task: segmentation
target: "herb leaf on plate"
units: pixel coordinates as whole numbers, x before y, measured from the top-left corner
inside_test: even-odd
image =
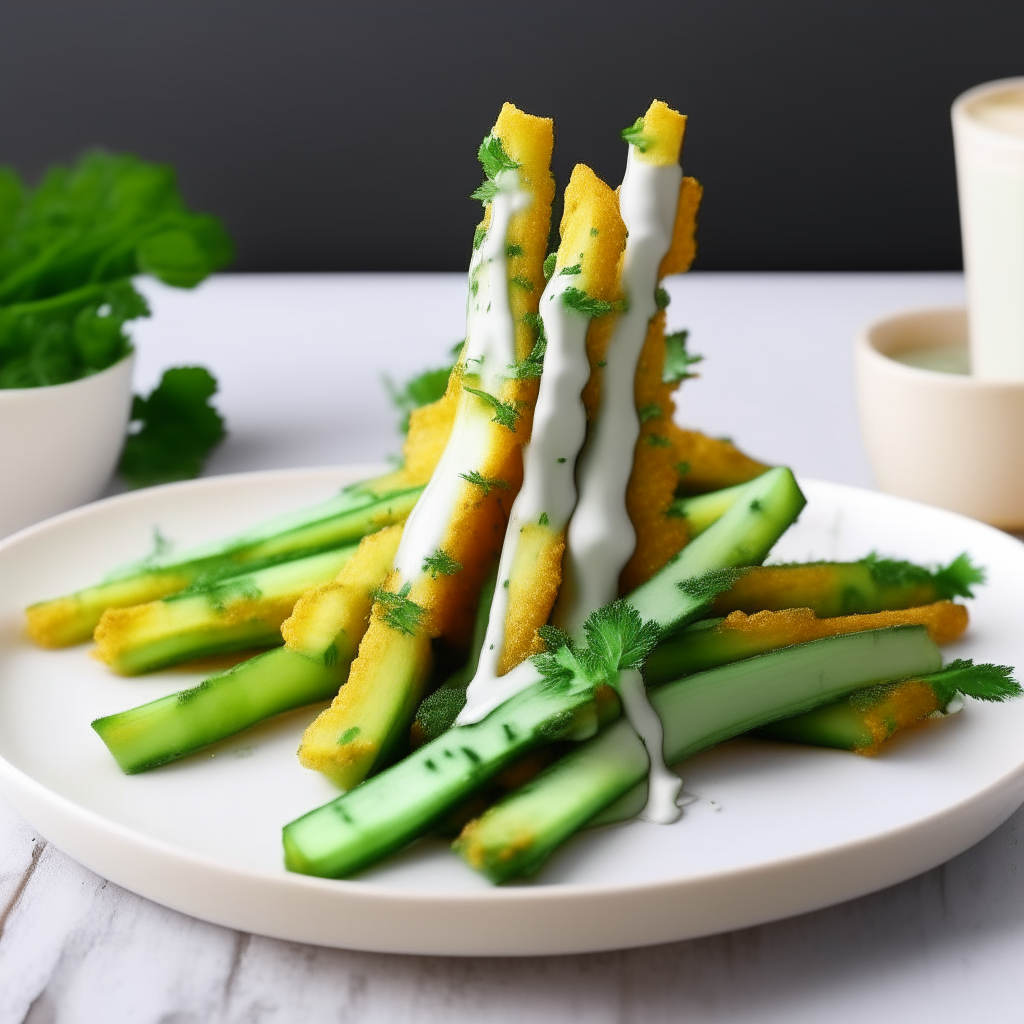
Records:
[[[178,367],[166,370],[159,384],[146,398],[136,395],[133,400],[131,422],[137,429],[128,435],[119,470],[134,488],[198,476],[208,452],[226,436],[223,419],[209,401],[218,388],[215,378],[203,367]]]

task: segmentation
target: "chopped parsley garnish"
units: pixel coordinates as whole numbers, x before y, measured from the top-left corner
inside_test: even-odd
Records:
[[[687,350],[688,331],[684,330],[666,335],[665,340],[665,354],[662,380],[664,384],[676,383],[698,376],[689,371],[689,367],[704,360],[702,355],[690,355]]]
[[[471,198],[478,200],[486,206],[492,201],[499,191],[496,179],[501,172],[518,168],[519,164],[511,159],[505,151],[500,139],[490,133],[479,146],[478,157],[486,177],[484,182],[471,194]]]
[[[657,403],[652,403],[642,406],[637,410],[639,419],[642,424],[646,423],[663,415],[662,407]]]
[[[541,322],[538,336],[527,358],[518,362],[512,367],[513,375],[516,379],[529,379],[541,377],[547,340],[543,330],[543,326]],[[523,320],[528,316],[535,316],[540,321],[539,315],[533,314],[525,314]]]
[[[478,150],[478,159],[481,164],[488,179],[493,180],[503,171],[516,169],[521,165],[508,156],[500,139],[491,132],[483,140]]]
[[[688,596],[709,604],[716,596],[729,590],[750,570],[746,568],[722,568],[708,571],[694,578],[680,581],[677,585],[682,592]]]
[[[462,389],[490,405],[494,411],[493,421],[515,432],[515,425],[520,415],[519,411],[514,405],[504,402],[487,392],[464,384]]]
[[[388,626],[408,636],[413,636],[418,628],[424,609],[411,600],[408,596],[411,590],[411,584],[407,582],[397,593],[380,588],[373,592],[373,600],[380,607],[383,620]]]
[[[521,288],[528,292],[532,292],[534,289],[534,283],[522,275],[516,275],[509,280],[511,284]]]
[[[492,489],[508,490],[509,486],[508,482],[502,479],[485,477],[476,470],[472,470],[458,475],[472,485],[482,488],[484,498],[488,496]]]
[[[547,512],[541,512],[538,523],[542,526],[549,526],[549,518]]]
[[[543,275],[546,280],[550,279],[554,272],[557,260],[557,252],[551,252],[546,257],[543,263]]]
[[[986,575],[984,569],[974,565],[965,551],[946,566],[934,570],[906,561],[881,558],[873,552],[862,560],[869,570],[874,581],[880,585],[892,587],[915,584],[931,584],[942,599],[951,599],[956,596],[967,598],[973,597],[972,587],[985,582]]]
[[[622,302],[611,302],[591,297],[583,290],[573,287],[568,287],[562,294],[562,302],[569,309],[591,317],[598,317],[611,312],[623,310],[626,305]]]
[[[660,286],[656,289],[655,296],[656,303],[658,310],[663,310],[667,308],[671,300],[668,291],[663,287]]]
[[[651,144],[651,140],[645,133],[645,125],[643,117],[638,117],[634,124],[622,130],[620,134],[622,139],[629,144],[635,146],[639,152],[644,153]]]
[[[659,434],[652,433],[644,435],[644,439],[645,443],[652,447],[661,448],[672,448],[672,441],[666,436]]]
[[[472,247],[475,252],[480,247],[487,234],[487,230],[482,224],[475,227]]]
[[[582,274],[582,263],[577,263],[573,265],[565,267],[559,271],[559,276],[576,276]]]
[[[524,249],[519,244],[510,244],[506,246],[505,254],[508,259],[524,256]]]
[[[598,227],[590,227],[590,237],[597,237],[600,233]]]
[[[463,569],[463,565],[439,547],[433,554],[425,557],[422,566],[423,572],[429,572],[432,579],[436,579],[438,575],[452,576]]]

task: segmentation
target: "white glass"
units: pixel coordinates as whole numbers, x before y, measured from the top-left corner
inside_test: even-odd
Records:
[[[1024,77],[982,84],[958,96],[952,109],[964,261],[967,285],[971,365],[973,376],[991,379],[1024,380]]]

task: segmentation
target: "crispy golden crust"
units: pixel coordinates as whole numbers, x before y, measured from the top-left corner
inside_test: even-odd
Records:
[[[666,433],[672,443],[678,474],[678,489],[685,494],[701,494],[746,482],[760,475],[771,467],[746,455],[727,439],[712,438],[698,431],[680,428],[674,422],[666,422]]]
[[[902,625],[924,625],[933,641],[939,645],[951,643],[960,637],[967,627],[969,619],[966,607],[949,601],[940,601],[928,605],[905,609],[884,611],[876,613],[820,618],[809,608],[792,608],[775,611],[762,611],[749,615],[741,611],[733,611],[722,622],[721,629],[762,637],[770,637],[781,647],[826,637]]]
[[[932,687],[922,680],[907,680],[891,686],[883,699],[861,713],[861,722],[871,739],[871,743],[854,748],[854,752],[863,756],[875,756],[885,741],[899,731],[913,726],[940,709],[940,701]]]
[[[519,533],[517,548],[509,583],[508,609],[505,626],[505,640],[497,670],[501,676],[529,657],[542,651],[544,646],[537,633],[538,628],[547,622],[561,583],[561,563],[564,550],[564,531],[558,533],[538,524],[530,524]]]
[[[687,272],[690,268],[696,255],[696,239],[697,217],[704,189],[697,180],[691,177],[684,177],[681,183],[672,242],[659,267],[659,278]]]
[[[333,645],[341,644],[354,652],[364,632],[369,618],[373,591],[386,581],[404,528],[403,524],[396,524],[364,537],[353,556],[340,570],[334,580],[315,586],[303,594],[295,604],[290,616],[282,623],[281,630],[286,646],[297,652],[318,659]]]

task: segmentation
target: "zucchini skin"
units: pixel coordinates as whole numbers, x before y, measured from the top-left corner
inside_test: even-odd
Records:
[[[711,610],[714,615],[724,615],[737,610],[748,613],[797,607],[809,607],[821,618],[895,610],[925,605],[954,596],[931,580],[888,583],[878,580],[866,561],[755,567],[738,579],[732,588],[716,597]]]
[[[811,641],[692,675],[650,691],[650,700],[663,723],[665,761],[672,764],[720,742],[776,720],[801,713],[887,680],[937,671],[941,666],[941,654],[923,626],[901,626]],[[575,748],[527,785],[505,798],[466,828],[453,846],[468,863],[497,883],[536,872],[558,846],[616,800],[622,800],[633,812],[644,804],[649,760],[642,742],[626,721],[621,719],[595,737]]]
[[[157,602],[123,609],[107,609],[93,635],[97,643],[96,656],[122,675],[138,675],[201,657],[281,644],[280,626],[304,591],[334,577],[355,552],[357,545],[350,545],[279,564],[266,569],[224,578],[208,585],[198,585]]]
[[[231,539],[193,551],[188,557],[140,569],[68,595],[34,604],[26,609],[28,635],[41,647],[56,648],[88,641],[106,609],[141,604],[170,596],[201,580],[212,582],[225,577],[259,569],[356,542],[366,534],[405,519],[423,488],[415,486],[378,497],[360,490],[347,491],[335,499],[269,523]],[[275,531],[275,527],[283,523],[285,528]]]
[[[669,508],[667,514],[686,519],[691,539],[696,537],[721,517],[735,502],[744,489],[745,484],[736,484],[729,487],[699,495],[677,498]]]
[[[124,772],[131,775],[165,764],[244,729],[274,715],[313,702],[329,699],[337,690],[348,668],[347,661],[327,665],[281,646],[207,679],[192,689],[180,691],[141,706],[95,720],[91,724]]]
[[[700,585],[702,575],[724,569],[759,566],[782,534],[796,519],[807,503],[792,473],[787,467],[777,467],[764,473],[745,485],[743,492],[721,517],[686,546],[656,575],[626,596],[625,600],[637,610],[643,620],[655,622],[665,636],[707,612],[721,587],[710,589]]]

